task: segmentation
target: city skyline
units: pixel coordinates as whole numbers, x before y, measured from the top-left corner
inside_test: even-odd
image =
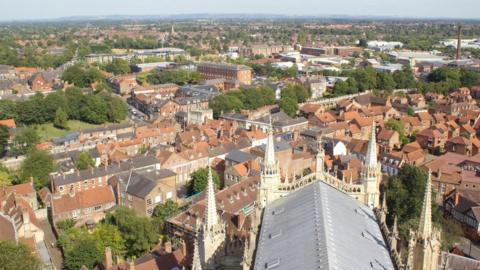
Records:
[[[61,18],[81,16],[107,16],[118,15],[141,16],[157,16],[195,14],[269,14],[293,16],[330,16],[375,17],[413,18],[447,18],[470,19],[480,19],[476,11],[480,9],[480,2],[475,0],[461,0],[456,2],[428,0],[417,1],[411,0],[402,1],[384,0],[367,0],[363,1],[343,0],[332,2],[307,0],[293,1],[276,1],[274,6],[271,1],[259,1],[248,0],[242,1],[241,7],[232,1],[211,0],[202,2],[187,0],[173,3],[168,1],[144,0],[135,1],[127,0],[116,1],[112,0],[97,1],[89,0],[83,1],[81,6],[73,6],[70,1],[50,0],[42,1],[21,0],[4,2],[0,11],[0,21],[56,19]]]

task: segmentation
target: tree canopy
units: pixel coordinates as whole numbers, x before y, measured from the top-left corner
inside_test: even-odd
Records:
[[[170,218],[174,216],[180,212],[180,210],[179,205],[175,202],[171,200],[167,200],[162,204],[157,205],[154,209],[152,216],[152,222],[156,228],[158,233],[160,234],[165,233],[165,222]]]
[[[122,99],[106,91],[101,91],[95,94],[94,93],[84,94],[78,87],[71,87],[62,92],[61,91],[48,94],[45,98],[41,93],[34,96],[25,101],[19,101],[13,102],[0,100],[0,119],[14,118],[17,124],[33,125],[34,124],[53,123],[60,128],[67,128],[66,120],[78,120],[95,124],[102,124],[106,122],[120,122],[124,120],[127,114],[127,106]]]
[[[95,166],[95,163],[91,155],[87,152],[81,152],[77,158],[76,163],[76,168],[79,170],[84,170]]]
[[[9,130],[6,126],[2,125],[0,125],[0,157],[2,157],[3,156],[7,146],[8,146],[9,138],[10,137]]]
[[[74,270],[79,269],[84,265],[91,269],[98,263],[101,262],[104,256],[106,247],[110,247],[114,255],[124,256],[125,248],[124,241],[118,229],[114,225],[99,222],[91,233],[84,227],[78,228],[67,226],[61,229],[58,240],[58,245],[62,248],[64,255],[64,266],[68,269]],[[66,225],[72,224],[67,220]]]
[[[21,155],[26,154],[26,153],[34,148],[34,146],[40,142],[40,137],[35,129],[28,127],[24,129],[19,133],[19,134],[15,136],[11,145],[11,155]]]
[[[208,180],[208,168],[201,168],[191,174],[191,180],[189,186],[189,194],[195,194],[204,191],[206,187]],[[220,188],[220,179],[218,175],[215,170],[212,170],[212,175],[216,188]]]
[[[25,244],[19,243],[18,244],[12,241],[0,241],[0,265],[1,269],[8,270],[37,270],[41,269],[41,264],[35,255],[32,254],[32,250],[27,246]]]
[[[107,223],[111,224],[117,227],[121,234],[125,242],[126,251],[126,255],[139,257],[151,249],[158,239],[155,228],[149,218],[137,216],[133,210],[123,207],[118,207],[114,213],[108,214],[106,219]]]
[[[261,86],[259,87],[245,88],[235,91],[230,91],[224,94],[217,96],[209,103],[209,107],[213,110],[215,116],[220,115],[222,111],[226,113],[231,112],[238,112],[243,109],[256,109],[266,105],[270,105],[275,104],[275,94],[272,88],[266,87]]]
[[[30,181],[31,176],[34,180],[35,186],[38,190],[39,189],[48,185],[49,183],[49,174],[57,169],[53,158],[47,151],[31,150],[33,151],[28,152],[25,159],[22,163],[20,169],[20,182],[26,182]]]
[[[126,60],[118,58],[114,59],[113,60],[113,61],[105,66],[105,70],[116,75],[126,74],[131,72],[131,69],[129,64]]]
[[[191,84],[198,84],[201,79],[200,73],[186,70],[159,70],[155,69],[147,75],[147,82],[150,84],[161,84],[172,83],[180,85]]]

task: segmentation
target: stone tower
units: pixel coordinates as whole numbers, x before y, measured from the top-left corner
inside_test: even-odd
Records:
[[[372,130],[367,150],[366,157],[361,173],[361,177],[364,187],[364,197],[365,195],[364,203],[370,207],[375,208],[379,206],[379,186],[381,179],[381,164],[377,160],[377,152],[376,137],[375,133],[376,129],[375,122],[373,122],[372,126]]]
[[[204,220],[203,224],[198,224],[197,227],[199,227],[198,237],[200,244],[199,249],[199,253],[202,263],[203,269],[214,269],[216,256],[220,251],[226,239],[225,230],[225,224],[218,216],[216,205],[214,184],[211,169],[209,166],[208,180],[206,190],[205,192],[206,204],[204,215]]]
[[[431,200],[432,196],[431,187],[431,174],[429,171],[426,187],[422,209],[418,230],[410,232],[409,251],[408,256],[407,269],[412,270],[434,270],[438,269],[441,241],[441,234],[439,230],[432,227],[432,219]]]
[[[272,125],[270,118],[270,123],[268,129],[268,135],[261,177],[260,186],[258,194],[259,203],[262,209],[268,204],[281,196],[281,194],[278,190],[278,186],[281,184],[280,177],[280,173],[279,164],[277,160],[276,162],[275,155],[274,142]]]

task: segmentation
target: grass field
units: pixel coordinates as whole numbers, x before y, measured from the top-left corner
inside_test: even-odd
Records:
[[[45,141],[53,138],[58,137],[64,136],[70,133],[83,129],[98,127],[100,125],[97,125],[91,124],[76,120],[69,120],[68,123],[69,130],[58,129],[54,127],[52,123],[48,123],[40,125],[36,125],[35,127],[37,131],[40,136],[42,141]]]

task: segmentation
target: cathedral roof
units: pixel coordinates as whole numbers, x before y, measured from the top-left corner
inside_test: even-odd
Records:
[[[279,270],[286,269],[369,269],[394,269],[388,250],[377,223],[374,213],[369,207],[324,183],[320,182],[305,187],[277,200],[266,206],[264,213],[257,251],[254,269],[269,269],[274,267]]]

